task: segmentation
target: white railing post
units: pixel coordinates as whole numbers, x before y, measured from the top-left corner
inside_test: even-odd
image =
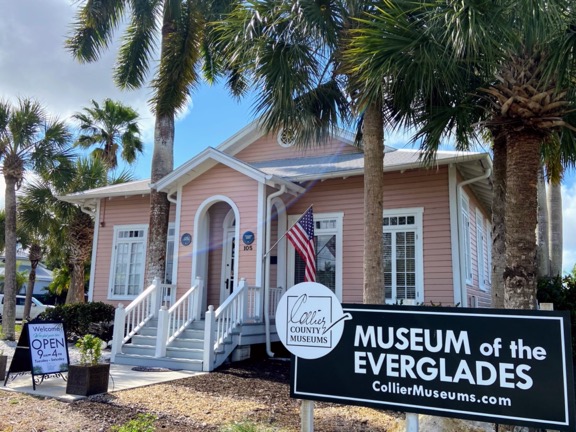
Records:
[[[406,413],[406,432],[418,432],[419,430],[419,419],[418,414],[412,413]]]
[[[198,293],[196,297],[197,301],[196,309],[195,314],[196,312],[196,319],[200,320],[201,318],[202,309],[203,297],[204,293],[203,292],[203,280],[201,277],[197,276],[196,278],[196,282]]]
[[[208,372],[212,371],[214,362],[214,329],[215,325],[214,308],[211,304],[206,312],[205,319],[204,351],[203,366],[203,371]]]
[[[162,306],[158,313],[157,337],[156,344],[155,357],[157,358],[166,356],[166,349],[168,337],[168,333],[169,315],[166,306]]]
[[[301,432],[314,432],[314,402],[309,400],[301,400]]]
[[[124,337],[125,317],[126,316],[124,306],[121,302],[115,310],[113,335],[111,355],[111,362],[113,363],[115,360],[116,354],[120,353],[122,348],[122,342]]]
[[[153,294],[151,298],[151,311],[150,311],[154,317],[158,317],[158,311],[162,304],[162,289],[159,289],[159,281],[157,277],[155,277],[152,282],[152,284],[155,288],[155,292]]]

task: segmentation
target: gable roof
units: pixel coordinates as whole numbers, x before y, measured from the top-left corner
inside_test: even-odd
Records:
[[[266,173],[251,165],[211,147],[209,147],[187,162],[179,167],[156,183],[150,186],[159,191],[170,193],[175,192],[179,186],[189,182],[210,169],[217,164],[222,164],[243,174],[259,182],[275,187],[285,185],[288,192],[296,194],[305,191],[302,187],[273,174]]]

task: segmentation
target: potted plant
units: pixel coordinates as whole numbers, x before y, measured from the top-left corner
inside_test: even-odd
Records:
[[[88,334],[77,341],[76,345],[80,350],[81,357],[79,364],[73,365],[69,365],[67,382],[66,393],[71,394],[87,396],[102,393],[106,393],[108,389],[108,384],[110,367],[110,363],[101,363],[101,353],[103,341],[98,337]]]
[[[4,356],[4,352],[1,348],[0,351],[0,381],[4,381],[5,380],[7,365],[7,360],[8,358],[5,354]]]

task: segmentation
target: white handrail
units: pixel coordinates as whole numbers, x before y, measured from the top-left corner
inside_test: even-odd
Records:
[[[112,345],[112,361],[114,361],[116,354],[121,352],[123,346],[150,320],[157,314],[158,306],[158,291],[159,283],[156,277],[150,286],[140,294],[125,308],[123,304],[120,303],[115,311],[114,326],[114,331]]]
[[[215,334],[206,334],[205,337],[214,338],[212,348],[214,351],[218,351],[221,346],[226,342],[236,328],[244,322],[245,303],[247,291],[245,279],[241,279],[233,294],[229,296],[221,306],[214,312],[213,317],[214,322],[212,326],[206,326],[213,328]]]
[[[202,278],[197,277],[196,284],[181,297],[168,311],[169,318],[167,344],[171,342],[180,334],[184,331],[189,324],[196,320],[200,320],[200,307],[199,303],[203,286]]]

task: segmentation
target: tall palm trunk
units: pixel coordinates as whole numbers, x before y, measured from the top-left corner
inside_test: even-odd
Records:
[[[70,227],[70,234],[69,239],[71,251],[70,263],[72,266],[72,270],[70,286],[66,298],[66,304],[85,302],[85,265],[88,261],[90,257],[93,240],[93,235],[94,231],[92,218],[88,215],[79,211]]]
[[[494,161],[493,164],[493,175],[494,189],[492,201],[492,273],[491,281],[492,295],[492,306],[495,308],[504,308],[504,280],[503,276],[505,268],[506,259],[505,236],[506,232],[505,227],[506,197],[506,166],[507,162],[506,149],[506,138],[503,133],[496,131],[492,133],[494,137],[493,150]]]
[[[4,176],[5,180],[5,261],[4,288],[4,301],[2,319],[3,332],[7,340],[15,340],[15,315],[17,288],[16,279],[16,249],[17,245],[16,232],[16,192],[17,179],[13,176],[5,172]]]
[[[538,173],[541,161],[540,151],[543,135],[529,130],[511,131],[507,136],[507,169],[506,212],[505,216],[506,232],[506,266],[504,274],[504,293],[505,307],[511,309],[534,309],[536,305],[536,242],[535,233],[537,225],[537,193]]]
[[[31,307],[32,299],[36,278],[36,271],[38,264],[42,258],[42,250],[41,246],[37,243],[33,243],[29,249],[29,258],[31,265],[30,273],[29,274],[26,292],[26,296],[23,315],[27,319],[30,315],[30,311]]]
[[[363,134],[364,152],[364,213],[364,281],[363,300],[365,304],[383,304],[385,300],[383,269],[383,243],[382,228],[384,179],[383,174],[384,148],[382,104],[379,102],[370,104],[365,113]]]
[[[550,260],[550,276],[557,276],[562,274],[562,260],[563,244],[562,207],[561,184],[554,184],[553,182],[549,182],[548,204],[549,224],[549,238],[548,236],[551,262]]]
[[[543,167],[540,167],[538,178],[538,217],[537,240],[537,253],[538,277],[550,276],[550,264],[549,241],[549,218],[550,214],[547,207],[548,199],[547,201],[546,183],[544,179],[544,172]]]
[[[170,206],[166,193],[151,190],[150,203],[150,215],[145,282],[149,284],[156,277],[164,281],[167,236]],[[157,114],[155,128],[155,141],[153,154],[151,180],[153,184],[171,172],[173,168],[174,120],[174,114]]]

